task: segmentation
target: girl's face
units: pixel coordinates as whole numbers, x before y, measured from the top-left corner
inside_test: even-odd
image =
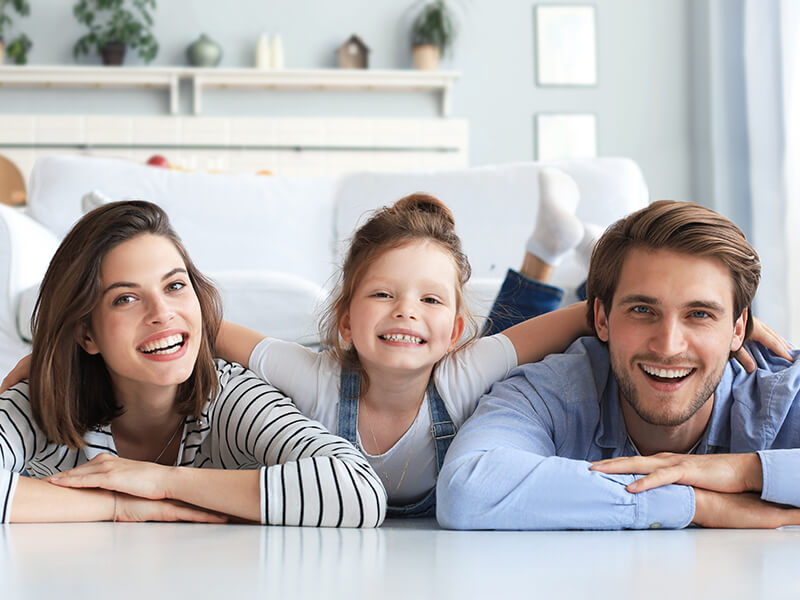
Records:
[[[456,291],[457,271],[452,257],[436,243],[420,240],[386,251],[368,267],[354,294],[347,313],[340,322],[340,333],[343,339],[352,342],[356,349],[361,363],[368,373],[377,369],[385,369],[402,372],[430,370],[434,364],[456,345],[463,331],[465,319],[458,313]]]
[[[101,298],[91,314],[90,327],[80,335],[79,342],[88,353],[102,355],[115,389],[139,389],[143,386],[176,387],[191,375],[197,358],[202,334],[202,320],[199,302],[190,281],[186,267],[178,251],[168,238],[151,234],[142,234],[120,244],[110,251],[102,261],[100,278]]]

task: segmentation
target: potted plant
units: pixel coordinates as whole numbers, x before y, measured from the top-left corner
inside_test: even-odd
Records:
[[[74,55],[88,54],[93,50],[101,55],[105,65],[122,65],[126,48],[137,50],[137,54],[147,63],[153,60],[158,52],[159,46],[151,30],[153,23],[151,12],[156,9],[156,0],[78,0],[73,7],[73,13],[78,22],[86,26],[90,31],[76,41],[74,48]]]
[[[6,43],[5,38],[12,24],[12,20],[9,14],[12,8],[16,12],[21,16],[26,16],[30,14],[30,4],[29,0],[0,0],[0,64],[2,64],[5,55],[16,64],[21,65],[27,63],[27,54],[32,47],[32,43],[28,36],[22,33],[12,40]]]
[[[438,70],[439,61],[452,46],[456,35],[455,19],[453,12],[445,0],[424,0],[421,12],[414,21],[412,27],[412,57],[416,68],[426,70]]]

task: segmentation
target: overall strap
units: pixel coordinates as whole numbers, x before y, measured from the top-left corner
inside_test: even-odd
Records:
[[[342,366],[340,380],[340,394],[338,408],[338,428],[337,435],[344,438],[353,444],[357,444],[358,433],[357,429],[358,425],[358,411],[360,388],[360,375],[357,370]]]
[[[433,437],[436,456],[437,474],[441,469],[445,455],[456,433],[456,428],[435,385],[434,381],[432,376],[427,389],[428,401],[431,419],[431,433]]]

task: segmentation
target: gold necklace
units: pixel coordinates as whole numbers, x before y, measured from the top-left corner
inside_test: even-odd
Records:
[[[413,433],[410,448],[400,477],[396,487],[392,486],[391,478],[386,468],[382,453],[377,455],[381,465],[381,469],[386,480],[388,494],[393,495],[400,489],[404,480],[414,448],[417,435],[417,428]],[[376,450],[380,450],[371,423],[367,419],[367,424]],[[413,421],[410,427],[414,427],[421,407],[425,397],[423,393],[423,397],[419,404]]]
[[[182,416],[177,427],[172,434],[168,440],[165,445],[156,457],[152,462],[154,463],[158,463],[158,461],[163,455],[166,451],[169,446],[170,446],[181,427],[184,423],[184,419]]]

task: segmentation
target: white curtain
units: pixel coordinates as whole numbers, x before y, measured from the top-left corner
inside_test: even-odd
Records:
[[[695,199],[727,215],[740,225],[758,251],[762,261],[762,280],[754,307],[755,314],[800,346],[800,54],[800,3],[796,0],[700,0],[692,4],[694,56]]]

